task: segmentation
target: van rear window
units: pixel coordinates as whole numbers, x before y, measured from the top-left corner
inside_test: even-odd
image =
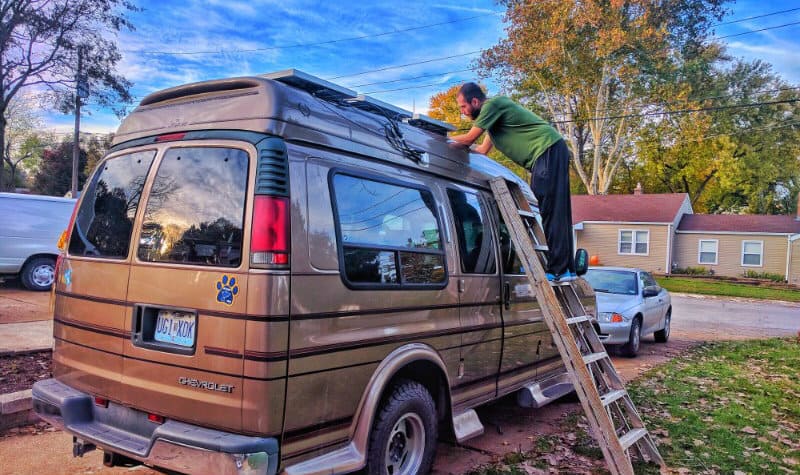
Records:
[[[226,267],[238,267],[241,262],[245,203],[249,162],[249,154],[241,149],[214,147],[182,147],[169,149],[165,152],[148,196],[138,250],[139,259],[151,262],[164,262]]]
[[[84,197],[76,218],[69,245],[69,255],[117,259],[125,259],[128,255],[133,224],[144,184],[156,151],[152,150],[122,155],[103,162],[83,192]]]

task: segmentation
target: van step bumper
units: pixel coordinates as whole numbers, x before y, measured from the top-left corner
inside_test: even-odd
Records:
[[[274,438],[252,437],[215,430],[168,419],[161,425],[150,422],[146,413],[110,402],[107,407],[95,406],[93,396],[76,390],[54,379],[49,379],[35,383],[32,391],[33,409],[40,418],[80,439],[83,444],[90,444],[112,452],[119,453],[147,464],[185,473],[198,474],[244,474],[275,475],[278,464],[278,441]]]

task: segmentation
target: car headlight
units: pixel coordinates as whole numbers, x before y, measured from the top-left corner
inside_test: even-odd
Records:
[[[604,323],[620,323],[624,321],[624,319],[622,315],[618,313],[614,312],[598,312],[598,321]]]

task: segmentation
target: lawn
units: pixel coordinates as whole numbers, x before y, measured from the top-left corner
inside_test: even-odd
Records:
[[[773,339],[756,341],[712,343],[701,346],[682,358],[653,369],[629,386],[629,391],[650,432],[658,441],[660,451],[672,473],[745,474],[783,474],[800,473],[800,341]],[[536,442],[530,451],[509,453],[503,461],[472,471],[476,475],[541,473],[542,469],[583,473],[608,473],[602,468],[601,455],[593,441],[586,436],[585,417],[574,413],[562,420],[562,429],[557,436]],[[636,473],[657,474],[658,470],[651,466],[638,465]]]
[[[800,289],[795,290],[754,285],[721,281],[714,281],[680,277],[659,277],[656,281],[663,287],[672,292],[728,296],[773,300],[800,302]]]

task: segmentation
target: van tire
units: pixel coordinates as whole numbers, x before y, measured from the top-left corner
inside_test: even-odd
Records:
[[[366,471],[369,475],[409,475],[426,474],[430,471],[436,451],[438,424],[435,404],[428,390],[418,382],[400,379],[393,387],[389,395],[382,404],[377,415],[370,435]]]
[[[55,279],[55,260],[49,257],[37,257],[30,260],[24,265],[20,274],[21,281],[24,287],[30,290],[37,291],[49,291]]]

